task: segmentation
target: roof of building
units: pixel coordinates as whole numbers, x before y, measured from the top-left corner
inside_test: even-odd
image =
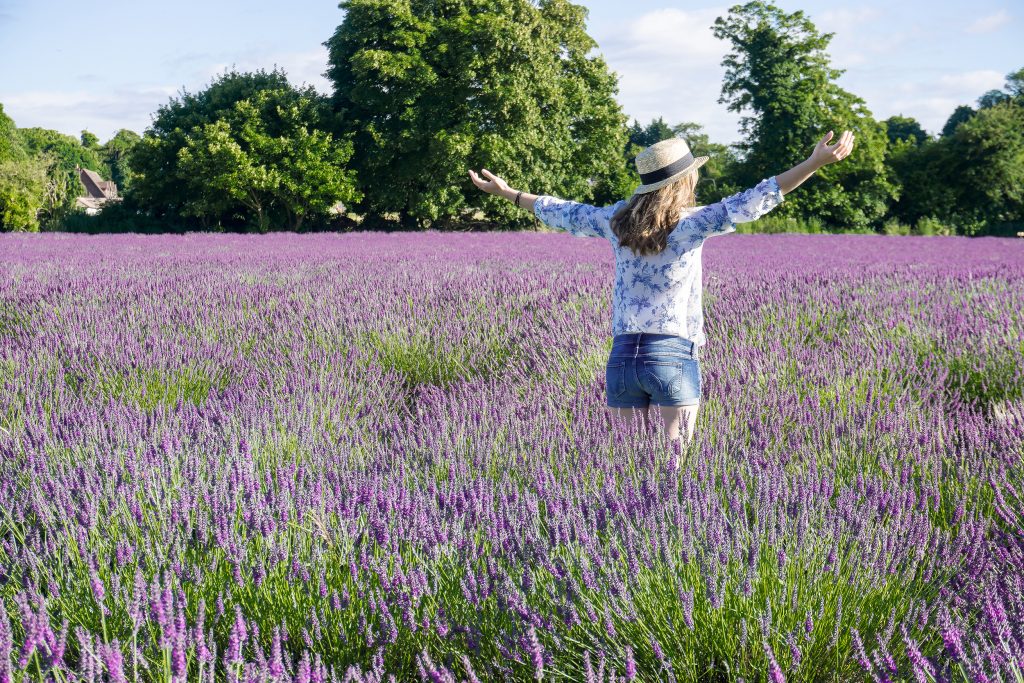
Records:
[[[115,197],[117,192],[116,184],[111,181],[105,181],[95,172],[84,168],[80,168],[80,179],[86,190],[88,197],[99,199],[105,199]]]

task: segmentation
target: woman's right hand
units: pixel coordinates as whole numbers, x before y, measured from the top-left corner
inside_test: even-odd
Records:
[[[834,163],[844,158],[850,154],[853,148],[853,143],[854,137],[852,131],[846,130],[842,134],[837,142],[830,146],[826,144],[833,137],[833,131],[829,131],[817,144],[812,153],[809,159],[816,167],[821,167],[831,163]]]
[[[479,189],[489,194],[496,195],[508,198],[515,193],[505,180],[486,169],[482,169],[482,173],[488,180],[484,180],[471,169],[469,172],[470,179]]]

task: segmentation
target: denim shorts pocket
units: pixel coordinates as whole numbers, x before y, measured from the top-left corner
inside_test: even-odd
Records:
[[[613,398],[621,397],[626,392],[625,369],[625,361],[608,361],[606,368],[606,383],[608,395]]]
[[[662,393],[668,396],[673,396],[679,392],[683,381],[683,364],[678,361],[645,360],[643,366],[646,376],[652,380],[659,386]]]

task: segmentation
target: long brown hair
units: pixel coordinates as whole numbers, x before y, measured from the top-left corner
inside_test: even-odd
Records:
[[[696,170],[686,174],[682,178],[651,192],[633,195],[611,218],[610,225],[621,246],[630,248],[638,255],[658,254],[667,247],[668,236],[680,220],[683,209],[695,206],[695,191],[698,175]]]

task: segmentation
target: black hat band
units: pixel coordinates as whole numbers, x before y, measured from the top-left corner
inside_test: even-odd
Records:
[[[664,180],[674,175],[687,167],[694,162],[694,158],[689,155],[666,166],[648,173],[641,173],[640,178],[643,184],[646,185]]]

